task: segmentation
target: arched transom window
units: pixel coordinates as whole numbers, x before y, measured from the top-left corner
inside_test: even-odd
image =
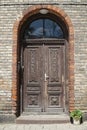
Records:
[[[28,39],[41,38],[56,38],[60,39],[64,38],[64,34],[62,29],[60,25],[54,21],[50,19],[46,18],[42,18],[35,20],[28,24],[24,32],[24,39]]]

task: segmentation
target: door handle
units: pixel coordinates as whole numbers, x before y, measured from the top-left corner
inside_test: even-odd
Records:
[[[49,80],[49,77],[45,72],[45,80],[46,82],[48,78]]]
[[[64,83],[64,75],[62,75],[62,83]]]

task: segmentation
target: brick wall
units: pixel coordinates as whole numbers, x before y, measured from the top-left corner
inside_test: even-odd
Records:
[[[22,12],[28,8],[29,7],[29,3],[32,4],[45,3],[45,1],[43,0],[41,1],[43,2],[36,0],[5,0],[1,0],[0,3],[0,113],[3,114],[11,114],[15,112],[12,108],[12,64],[12,56],[13,36],[13,28],[15,21],[21,17],[22,17]],[[74,89],[75,93],[75,107],[78,108],[83,109],[81,110],[87,111],[87,67],[87,1],[85,0],[55,0],[51,2],[59,4],[55,6],[57,6],[64,10],[70,18],[73,24],[74,28],[74,51],[75,67],[74,71],[75,75]],[[49,0],[46,0],[46,3],[48,2],[49,4]],[[15,107],[15,102],[14,105]]]
[[[21,3],[22,4],[31,3],[35,4],[40,3],[44,2],[42,3],[47,3],[48,2],[49,4],[49,2],[50,1],[50,4],[51,3],[56,3],[63,4],[67,3],[65,4],[87,4],[87,1],[85,0],[52,0],[52,1],[49,0],[5,0],[7,1],[3,0],[0,0],[0,4],[20,4]]]

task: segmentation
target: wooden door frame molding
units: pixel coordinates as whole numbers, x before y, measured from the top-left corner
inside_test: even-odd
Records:
[[[62,20],[66,24],[68,32],[68,72],[69,74],[68,79],[69,95],[69,111],[73,110],[75,106],[74,105],[74,30],[73,25],[68,15],[60,8],[56,6],[50,5],[33,5],[35,6],[30,6],[28,9],[23,11],[22,15],[22,17],[20,13],[20,18],[17,19],[14,24],[13,29],[13,45],[12,50],[13,48],[12,53],[12,110],[13,114],[18,114],[20,109],[18,108],[21,107],[17,104],[19,104],[20,91],[18,90],[20,90],[19,85],[19,77],[17,72],[18,70],[19,53],[20,49],[20,45],[19,41],[21,26],[22,28],[23,24],[29,17],[34,15],[37,14],[40,9],[46,9],[50,11],[50,13],[54,14],[55,15]]]

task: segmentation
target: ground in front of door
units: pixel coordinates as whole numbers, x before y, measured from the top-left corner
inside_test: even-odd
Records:
[[[74,125],[69,123],[61,124],[31,124],[27,125],[23,124],[0,124],[0,130],[87,130],[87,122],[82,123],[84,124],[78,125]]]

